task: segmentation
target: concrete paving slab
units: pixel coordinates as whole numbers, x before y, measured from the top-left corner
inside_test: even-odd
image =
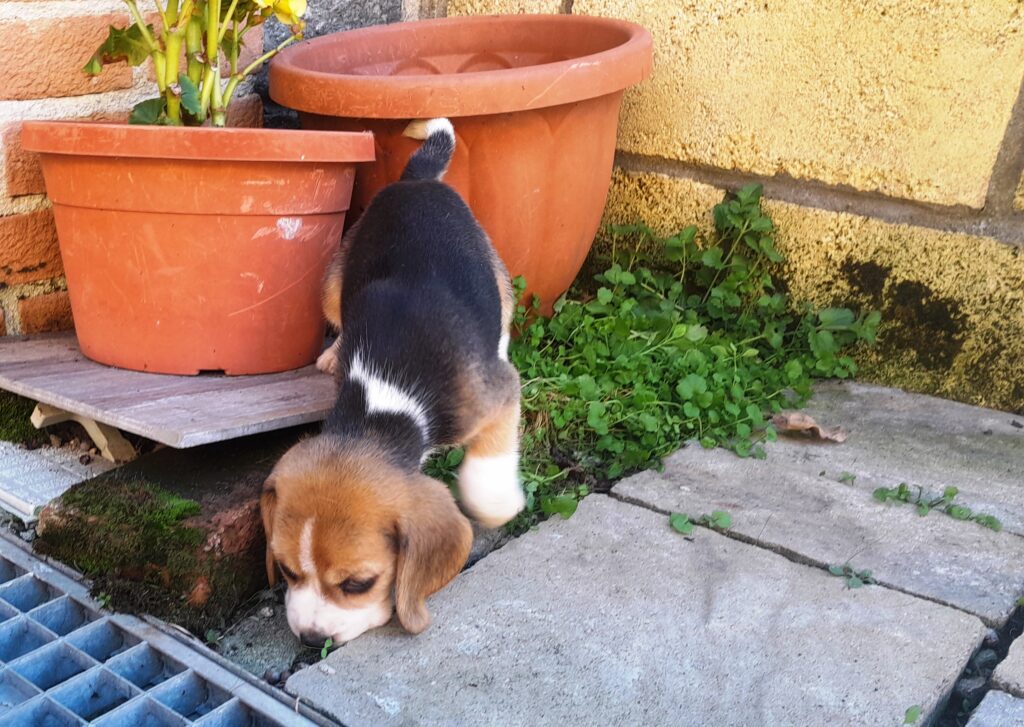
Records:
[[[347,725],[441,725],[702,724],[729,725],[810,724],[872,725],[901,723],[906,707],[920,703],[929,714],[944,700],[986,628],[971,615],[878,586],[851,590],[829,574],[701,528],[691,541],[672,531],[665,516],[600,495],[591,495],[568,522],[554,518],[479,562],[429,601],[435,623],[420,636],[407,636],[392,626],[366,634],[329,655],[325,668],[304,669],[287,681],[286,690]]]
[[[993,675],[993,686],[1020,698],[1024,698],[1024,636],[1019,636],[1010,647],[1008,655],[997,667]],[[1024,720],[1020,723],[1024,725]]]
[[[112,469],[115,465],[99,457],[93,457],[87,465],[80,462],[81,452],[70,447],[54,448],[49,446],[29,451],[10,442],[0,441],[0,506],[29,522],[34,521],[42,507],[62,494],[73,485]]]
[[[788,439],[779,443],[788,456],[803,463],[808,470],[846,471],[885,486],[906,482],[937,492],[950,485],[960,488],[959,501],[975,510],[997,516],[1007,530],[1024,536],[1024,416],[972,406],[934,397],[861,383],[832,381],[819,383],[805,411],[819,419],[819,423],[842,425],[851,433],[843,446],[807,446],[806,442]]]
[[[1024,723],[1024,700],[1015,698],[1008,694],[998,691],[990,691],[973,713],[966,727],[1021,727]]]
[[[1024,538],[1006,532],[998,533],[970,522],[958,521],[937,511],[920,518],[911,506],[879,503],[872,498],[873,482],[861,477],[851,486],[802,468],[788,456],[770,448],[768,460],[742,459],[726,451],[690,446],[666,459],[664,472],[647,471],[618,483],[612,490],[616,496],[671,512],[679,511],[696,517],[717,510],[729,511],[734,521],[730,533],[820,566],[850,564],[858,569],[868,569],[881,583],[975,613],[992,626],[1002,625],[1012,612],[1017,598],[1024,590]]]
[[[1010,416],[926,397],[914,396],[879,388],[847,384],[827,386],[810,411],[821,423],[845,425],[852,431],[843,445],[788,439],[767,445],[767,460],[743,459],[723,450],[704,450],[693,444],[667,458],[663,472],[648,471],[624,480],[613,488],[614,495],[668,512],[677,511],[696,516],[716,510],[728,510],[733,517],[732,534],[817,565],[841,565],[849,561],[857,569],[867,569],[886,585],[969,611],[996,627],[1007,621],[1024,589],[1024,539],[1007,527],[998,533],[972,522],[956,520],[939,511],[922,518],[911,505],[878,503],[871,495],[877,487],[920,482],[937,495],[947,483],[970,489],[973,498],[957,497],[969,505],[1011,520],[1024,510],[1024,439],[1006,422],[1001,437],[982,434],[982,429],[995,429]],[[844,472],[855,476],[854,481],[839,481]],[[1011,451],[1019,439],[1021,451]]]

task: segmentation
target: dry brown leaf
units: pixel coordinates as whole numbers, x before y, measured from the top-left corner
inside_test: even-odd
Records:
[[[798,432],[807,433],[821,440],[840,443],[846,440],[847,433],[841,426],[827,427],[820,426],[811,416],[801,412],[782,412],[772,417],[771,422],[778,432]]]

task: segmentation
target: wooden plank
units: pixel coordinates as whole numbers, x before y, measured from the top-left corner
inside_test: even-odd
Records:
[[[0,388],[178,448],[190,447],[321,420],[333,405],[335,389],[333,380],[311,366],[300,370],[259,376],[230,377],[221,375],[173,376],[129,371],[100,365],[81,356],[72,333],[10,338],[0,342]]]

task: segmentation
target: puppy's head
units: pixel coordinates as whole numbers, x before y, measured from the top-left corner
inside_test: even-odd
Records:
[[[288,624],[294,633],[308,646],[322,646],[327,637],[340,644],[389,621],[394,609],[403,628],[417,634],[431,623],[425,599],[448,583],[464,566],[472,543],[472,529],[444,485],[419,473],[407,473],[389,464],[383,453],[368,446],[356,446],[325,434],[299,443],[283,456],[266,482],[260,502],[267,541],[267,573],[273,585],[278,567],[288,584],[286,599]]]

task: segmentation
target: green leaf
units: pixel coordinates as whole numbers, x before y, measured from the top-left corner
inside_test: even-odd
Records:
[[[448,452],[445,457],[445,466],[449,468],[454,468],[459,466],[463,461],[465,454],[465,450],[462,448],[455,448]]]
[[[670,515],[669,521],[672,528],[684,535],[690,535],[693,531],[693,525],[685,514],[675,512]]]
[[[609,429],[607,421],[605,417],[607,411],[606,407],[603,403],[594,401],[589,403],[587,423],[597,433],[602,435],[608,433]]]
[[[951,505],[946,511],[952,518],[959,520],[966,520],[971,518],[972,513],[971,509],[963,506]]]
[[[560,515],[564,519],[569,519],[576,511],[578,504],[578,500],[574,497],[570,495],[558,495],[558,496],[542,498],[541,502],[541,506],[544,513],[549,515],[556,514]]]
[[[711,517],[711,525],[718,529],[724,530],[729,529],[732,525],[732,517],[728,512],[717,510],[712,512]]]
[[[611,290],[605,287],[600,287],[597,292],[597,299],[600,303],[605,304],[610,303],[614,296]]]
[[[687,340],[696,343],[703,341],[707,336],[707,329],[701,325],[693,325],[688,328],[685,336]]]
[[[921,705],[914,705],[906,709],[903,724],[909,725],[916,724],[920,718],[922,711]]]
[[[835,576],[845,576],[845,569],[841,566],[833,565],[829,565],[828,569],[831,574]]]
[[[140,102],[134,106],[129,117],[129,124],[148,125],[152,125],[157,123],[161,116],[164,110],[164,97],[157,97]]]
[[[704,251],[701,256],[701,260],[702,264],[715,270],[721,270],[724,266],[722,261],[723,253],[722,249],[719,247],[713,247]]]
[[[818,311],[818,317],[820,322],[823,326],[832,328],[837,327],[847,327],[853,324],[855,320],[855,315],[851,310],[843,308],[829,308]]]
[[[102,71],[102,63],[100,59],[93,55],[81,70],[88,75],[99,75]]]
[[[137,23],[125,28],[108,27],[108,36],[82,70],[91,75],[95,75],[100,72],[102,65],[123,61],[132,66],[138,66],[149,57],[150,49],[144,38],[141,27]],[[147,29],[152,36],[153,30],[152,26],[146,25]]]
[[[180,96],[182,106],[193,116],[199,116],[202,110],[199,90],[186,74],[179,74],[178,82],[181,89]]]
[[[755,426],[763,425],[764,421],[760,408],[754,404],[749,404],[745,410],[747,415]]]
[[[926,503],[921,503],[917,505],[917,511],[918,515],[923,516],[921,517],[928,515],[930,511],[930,506]]]
[[[647,413],[641,413],[638,418],[646,432],[658,432],[660,423],[657,417]]]
[[[857,575],[852,575],[847,578],[846,583],[847,587],[851,589],[857,589],[862,587],[864,583]]]
[[[321,651],[321,659],[326,659],[330,649],[333,645],[333,639],[329,637],[325,640],[323,647]]]
[[[696,374],[689,374],[676,385],[676,391],[683,400],[691,400],[695,395],[707,392],[707,380]]]

